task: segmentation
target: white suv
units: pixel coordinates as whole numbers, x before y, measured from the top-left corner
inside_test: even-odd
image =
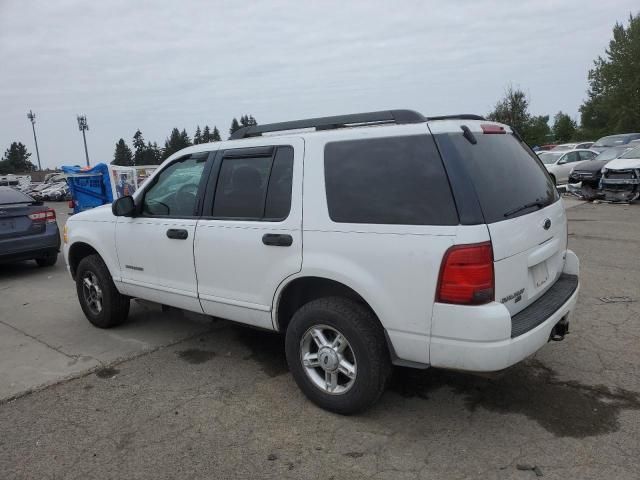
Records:
[[[64,254],[83,310],[91,323],[106,329],[126,320],[131,296],[285,333],[287,362],[298,385],[311,400],[322,407],[342,414],[367,409],[380,397],[393,364],[418,368],[437,367],[471,371],[495,371],[507,368],[539,350],[549,339],[562,340],[578,295],[578,258],[567,247],[567,222],[562,201],[540,160],[509,127],[471,115],[426,118],[413,111],[395,110],[245,127],[227,141],[195,145],[172,155],[133,196],[71,217],[66,225]]]

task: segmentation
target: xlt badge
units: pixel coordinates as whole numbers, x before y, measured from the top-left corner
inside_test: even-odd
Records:
[[[522,299],[522,295],[526,289],[522,288],[521,289],[506,296],[501,299],[501,303],[505,303],[509,301],[514,300],[514,304],[518,302]]]

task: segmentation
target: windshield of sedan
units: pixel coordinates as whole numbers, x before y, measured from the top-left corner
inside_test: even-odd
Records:
[[[549,165],[550,164],[555,164],[558,160],[558,159],[564,154],[562,153],[543,152],[545,153],[539,153],[539,157],[543,164]]]
[[[640,146],[634,148],[627,151],[622,155],[618,158],[627,159],[639,159],[640,157]]]
[[[595,160],[612,160],[618,158],[621,154],[627,150],[626,148],[609,148],[609,149],[602,151],[596,158],[595,156]]]

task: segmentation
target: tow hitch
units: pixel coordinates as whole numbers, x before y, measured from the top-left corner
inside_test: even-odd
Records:
[[[555,341],[561,341],[564,339],[565,335],[569,333],[569,323],[568,318],[564,317],[554,326],[551,332],[550,336],[550,340]]]

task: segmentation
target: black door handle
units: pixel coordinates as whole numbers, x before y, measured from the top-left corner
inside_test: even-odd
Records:
[[[171,239],[175,239],[184,240],[188,238],[188,231],[185,229],[169,229],[166,233],[167,237]]]
[[[292,236],[287,234],[265,234],[262,238],[263,244],[271,246],[291,246],[293,242]]]

